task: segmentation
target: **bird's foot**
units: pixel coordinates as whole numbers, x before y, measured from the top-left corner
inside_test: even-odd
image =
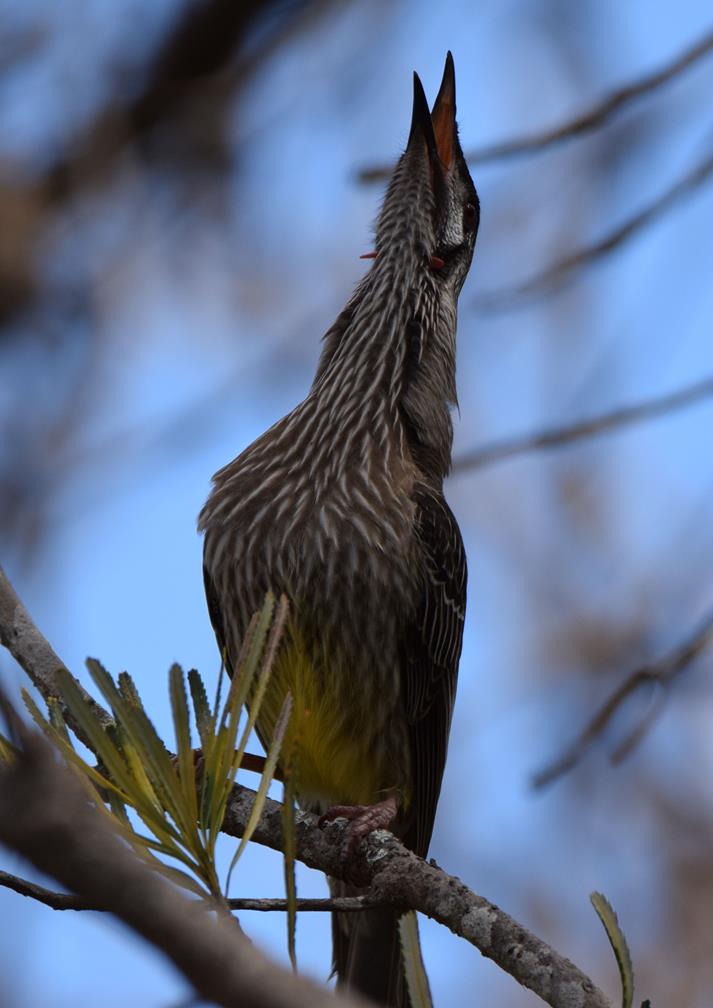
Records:
[[[396,818],[398,811],[398,803],[395,795],[391,795],[383,800],[371,805],[336,805],[329,807],[319,820],[319,826],[323,827],[326,823],[341,818],[349,819],[349,824],[345,833],[340,854],[341,859],[345,866],[353,866],[361,843],[375,829],[388,829]]]
[[[203,773],[204,761],[204,757],[202,748],[194,748],[192,751],[194,771],[196,783],[198,786]],[[178,756],[172,754],[170,757],[174,770],[178,773],[179,765],[179,760]]]

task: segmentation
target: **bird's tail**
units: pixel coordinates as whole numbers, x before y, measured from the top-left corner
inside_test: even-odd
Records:
[[[337,978],[337,986],[357,991],[374,1001],[376,1005],[392,1008],[409,1008],[409,1003],[400,948],[397,913],[387,910],[367,910],[359,913],[332,913],[333,970]],[[341,881],[329,879],[332,897],[361,895],[361,891]]]

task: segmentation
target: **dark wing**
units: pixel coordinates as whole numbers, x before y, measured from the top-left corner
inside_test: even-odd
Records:
[[[417,508],[416,528],[423,559],[424,578],[421,597],[414,619],[407,629],[402,670],[405,707],[409,726],[412,767],[412,810],[404,842],[421,857],[426,856],[431,836],[446,758],[450,725],[454,702],[465,615],[467,569],[463,542],[456,520],[443,497],[432,490],[420,488],[415,500]]]
[[[218,594],[207,566],[204,563],[203,570],[204,583],[207,605],[209,614],[219,648],[221,659],[225,664],[227,673],[232,676],[232,670],[228,662],[226,637]]]

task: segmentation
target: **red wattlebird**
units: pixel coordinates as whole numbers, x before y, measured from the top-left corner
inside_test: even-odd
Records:
[[[218,472],[198,524],[205,533],[204,566],[208,605],[219,644],[229,666],[236,660],[251,614],[260,607],[267,590],[288,595],[291,614],[258,721],[260,738],[269,740],[287,690],[295,703],[283,753],[289,753],[291,778],[300,804],[328,816],[350,818],[346,857],[374,827],[388,827],[421,857],[427,855],[445,763],[461,645],[466,595],[466,561],[459,528],[442,494],[451,459],[452,433],[451,409],[456,402],[455,369],[457,300],[471,263],[479,221],[479,202],[457,137],[454,63],[449,53],[438,96],[431,112],[416,75],[409,142],[393,173],[376,228],[376,249],[370,269],[328,333],[312,387],[304,401]],[[333,917],[334,965],[339,983],[352,986],[384,1005],[406,1005],[395,915],[387,910]],[[334,892],[356,891],[343,883],[334,883]]]

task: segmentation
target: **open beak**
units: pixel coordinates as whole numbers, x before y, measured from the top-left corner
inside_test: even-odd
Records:
[[[440,168],[442,175],[447,174],[453,165],[456,141],[455,100],[455,75],[452,55],[448,51],[442,81],[432,112],[429,108],[419,76],[414,72],[414,91],[412,120],[407,149],[413,149],[420,141],[425,143],[432,170]]]
[[[449,50],[446,59],[443,76],[439,91],[431,113],[431,116],[436,148],[440,162],[445,173],[450,171],[454,161],[457,135],[456,114],[455,75],[453,58]]]
[[[407,145],[407,151],[415,148],[425,141],[426,148],[431,162],[438,156],[435,137],[431,115],[423,87],[418,74],[414,71],[413,82],[414,87],[412,119],[409,137]]]

